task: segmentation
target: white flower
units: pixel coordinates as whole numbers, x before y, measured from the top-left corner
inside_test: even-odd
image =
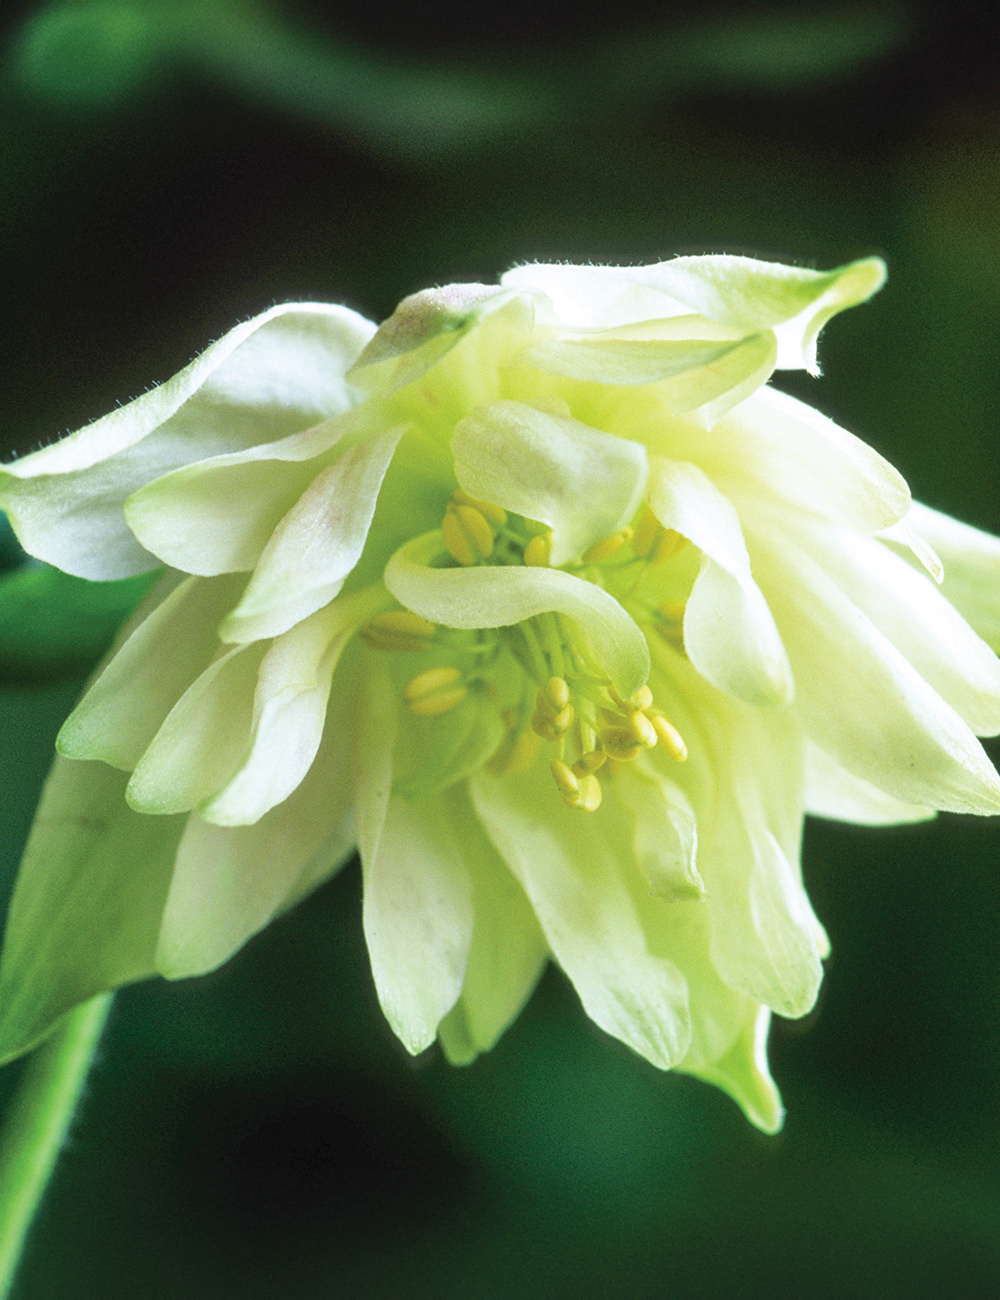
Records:
[[[358,844],[365,874],[364,922],[376,986],[390,1025],[413,1053],[436,1040],[459,1063],[490,1047],[522,1006],[549,955],[568,973],[592,1019],[660,1067],[681,1069],[725,1087],[760,1127],[777,1128],[782,1110],[764,1058],[770,1011],[799,1017],[813,1005],[828,944],[801,885],[799,858],[803,812],[874,824],[923,819],[937,810],[1000,812],[1000,782],[974,735],[1000,732],[1000,669],[988,644],[1000,634],[1000,542],[911,503],[905,481],[868,446],[766,382],[775,366],[815,368],[815,339],[824,321],[880,287],[882,263],[868,259],[826,274],[724,256],[633,268],[521,266],[498,287],[452,286],[409,298],[379,330],[346,308],[290,303],[239,326],[174,379],[83,430],[0,471],[0,499],[28,551],[77,575],[104,580],[163,566],[167,570],[66,724],[17,888],[0,976],[2,1050],[11,1055],[35,1043],[67,1008],[95,992],[156,972],[175,978],[213,969],[274,916],[336,870]]]

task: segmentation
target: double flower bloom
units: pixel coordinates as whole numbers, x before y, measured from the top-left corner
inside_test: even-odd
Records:
[[[803,811],[869,824],[919,820],[938,810],[1000,812],[1000,783],[974,735],[1000,732],[1000,669],[986,642],[1000,631],[1000,542],[911,502],[905,482],[879,455],[806,405],[766,386],[774,366],[815,368],[815,339],[825,320],[879,288],[884,268],[873,259],[823,274],[731,257],[699,257],[634,269],[527,265],[505,275],[499,288],[458,285],[414,295],[379,329],[344,307],[288,303],[236,328],[172,380],[76,434],[0,470],[0,499],[28,551],[70,572],[100,581],[167,566],[66,725],[16,890],[0,977],[0,1050],[11,1056],[35,1043],[67,1009],[95,992],[158,972],[174,978],[208,971],[360,849],[365,881],[364,923],[378,995],[392,1027],[412,1053],[439,1039],[449,1059],[464,1063],[491,1046],[523,1005],[549,955],[569,974],[591,1018],[659,1066],[680,1068],[725,1087],[760,1127],[777,1128],[782,1110],[764,1058],[769,1013],[802,1016],[814,1002],[828,943],[800,883],[799,856]]]

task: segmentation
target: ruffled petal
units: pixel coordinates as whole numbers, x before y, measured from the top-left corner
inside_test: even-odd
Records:
[[[754,548],[760,559],[757,572],[786,644],[797,684],[796,708],[811,739],[847,770],[906,804],[987,815],[1000,813],[1000,780],[970,728],[919,674],[889,640],[812,559],[791,545],[772,549],[760,538]]]
[[[650,459],[649,504],[660,523],[690,539],[703,553],[704,559],[687,603],[684,618],[684,646],[693,664],[704,677],[725,692],[757,705],[787,704],[795,693],[789,662],[770,611],[751,574],[750,564],[737,512],[697,466],[656,456]]]
[[[340,598],[274,640],[261,663],[255,692],[248,750],[234,775],[200,810],[205,820],[223,826],[250,825],[290,795],[311,767],[323,734],[334,673],[346,646],[359,627],[388,603],[383,589],[378,586]]]
[[[404,428],[398,427],[345,449],[332,466],[321,473],[279,524],[265,548],[239,605],[223,622],[220,633],[224,640],[242,642],[280,635],[334,599],[362,553],[374,513],[379,490]]]
[[[687,986],[683,974],[670,959],[653,954],[632,891],[634,868],[628,854],[628,825],[612,803],[591,820],[565,806],[535,774],[498,778],[480,772],[470,783],[474,807],[487,833],[528,896],[553,954],[573,983],[588,1015],[604,1030],[624,1042],[660,1068],[674,1067],[687,1052],[691,1036]]]
[[[466,789],[449,792],[450,816],[457,830],[473,883],[474,919],[472,940],[460,998],[439,1025],[439,1040],[451,1064],[468,1064],[480,1053],[490,1050],[527,1001],[547,961],[548,947],[524,891],[506,867],[471,810]]]
[[[130,772],[137,764],[174,706],[195,680],[209,667],[219,650],[218,624],[240,595],[245,581],[240,575],[204,580],[171,573],[150,596],[151,610],[109,660],[62,727],[57,740],[59,752],[72,759],[98,759]]]
[[[954,519],[945,514],[915,502],[907,519],[913,530],[940,555],[944,571],[942,592],[981,637],[995,650],[1000,652],[1000,538]]]
[[[388,1021],[408,1051],[416,1055],[433,1043],[442,1019],[455,1004],[462,990],[473,931],[473,889],[465,848],[458,836],[445,795],[413,802],[395,794],[390,797],[376,852],[372,858],[362,852],[364,875],[364,927],[378,998]]]
[[[305,779],[282,805],[271,810],[254,824],[222,828],[191,814],[179,847],[156,950],[156,969],[168,978],[179,978],[214,970],[283,909],[340,867],[354,850],[354,827],[351,815],[350,738],[342,708],[332,710],[321,747]]]
[[[127,776],[101,763],[69,761],[58,756],[48,779],[20,869],[8,920],[0,976],[0,1061],[31,1049],[69,1009],[99,993],[154,973],[156,939],[185,818],[181,817],[144,817],[130,810],[123,797]]]
[[[640,444],[599,431],[572,419],[555,416],[520,402],[502,401],[481,408],[457,424],[451,442],[458,482],[472,496],[549,525],[552,530],[551,563],[557,566],[578,558],[589,547],[610,535],[632,519],[641,501],[646,479],[646,450]]]
[[[833,820],[864,825],[889,825],[915,823],[932,819],[937,815],[935,809],[906,803],[894,798],[876,786],[850,773],[816,745],[808,742],[805,748],[805,808],[810,814]]]
[[[127,523],[144,547],[173,567],[205,576],[253,569],[276,526],[330,460],[325,456],[351,428],[356,419],[350,414],[329,420],[288,438],[186,465],[153,481],[132,495],[124,505]]]
[[[92,579],[110,579],[145,571],[158,565],[128,529],[123,512],[124,501],[145,484],[184,464],[284,438],[348,408],[356,401],[343,375],[376,327],[348,308],[315,304],[283,304],[235,328],[172,379],[67,438],[4,467],[0,474],[0,506],[8,512],[26,550],[68,572]]]
[[[394,554],[385,570],[385,585],[401,604],[433,622],[449,627],[469,629],[505,627],[553,610],[573,620],[585,636],[593,656],[625,697],[645,682],[649,669],[649,650],[641,630],[615,599],[593,584],[554,568],[499,566],[439,569],[429,566],[445,554],[440,533],[433,532],[411,540]]]

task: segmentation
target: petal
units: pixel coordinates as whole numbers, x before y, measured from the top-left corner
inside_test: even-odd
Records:
[[[956,712],[930,687],[888,639],[807,555],[791,546],[770,549],[757,542],[758,573],[789,654],[797,685],[796,708],[811,739],[847,770],[907,804],[988,815],[1000,812],[1000,781],[975,736]]]
[[[590,819],[567,807],[537,774],[499,778],[479,772],[470,783],[474,807],[490,839],[525,890],[555,958],[572,981],[588,1015],[603,1029],[661,1068],[672,1068],[688,1050],[691,1032],[687,987],[683,974],[669,959],[652,953],[631,889],[629,875],[635,873],[626,847],[629,839],[624,817],[611,805]]]
[[[452,822],[459,834],[473,883],[474,915],[473,934],[460,999],[439,1025],[439,1040],[451,1064],[469,1064],[478,1054],[489,1050],[519,1013],[532,992],[548,958],[548,947],[526,896],[485,835],[470,806],[466,789],[450,794]]]
[[[126,794],[130,806],[139,812],[159,815],[191,810],[215,794],[231,779],[248,750],[252,722],[254,691],[267,643],[259,643],[231,650],[214,661],[187,690],[168,715],[133,772]]]
[[[378,998],[393,1030],[410,1053],[417,1054],[434,1042],[442,1018],[454,1005],[461,992],[473,931],[472,883],[466,853],[455,832],[449,803],[444,795],[413,802],[394,794],[390,799],[375,856],[362,855],[364,874],[364,926]]]
[[[741,1107],[749,1120],[766,1133],[775,1134],[782,1128],[785,1113],[779,1092],[771,1076],[767,1060],[767,1039],[771,1018],[771,1011],[766,1007],[751,1004],[744,1016],[741,1032],[737,1040],[725,1054],[715,1060],[696,1063],[683,1062],[679,1068],[725,1090]]]
[[[168,978],[186,977],[214,970],[278,913],[340,867],[353,850],[353,827],[350,811],[353,793],[350,777],[350,740],[341,709],[332,713],[320,750],[305,779],[288,799],[252,825],[222,828],[193,813],[186,824],[163,916],[156,953],[156,969]]]
[[[697,819],[689,800],[676,785],[662,778],[655,772],[646,772],[635,763],[619,774],[615,792],[633,820],[632,843],[635,859],[651,894],[677,901],[704,898],[705,887],[696,865],[697,839]]]
[[[815,816],[862,825],[888,825],[914,823],[928,820],[937,816],[934,809],[905,803],[892,797],[874,785],[848,772],[816,745],[807,742],[805,753],[805,796],[806,810]]]
[[[655,429],[643,429],[643,439],[650,447],[698,464],[730,499],[738,502],[744,497],[780,507],[790,506],[871,533],[890,527],[910,509],[909,487],[896,470],[875,451],[805,403],[767,386],[750,396],[739,408],[708,432],[675,424],[657,442]]]
[[[415,717],[406,710],[400,718],[400,733],[395,752],[395,789],[409,798],[415,799],[438,793],[464,779],[482,766],[494,755],[507,734],[495,702],[485,690],[473,686],[460,704],[443,715],[435,717]]]
[[[180,465],[278,439],[307,428],[355,403],[343,375],[375,328],[349,309],[318,304],[283,304],[235,328],[172,379],[67,438],[4,467],[0,474],[0,500],[27,550],[68,572],[95,579],[116,578],[157,566],[127,528],[122,509],[125,500],[139,488]]]
[[[130,810],[124,799],[126,776],[101,763],[71,761],[58,757],[48,779],[21,866],[8,920],[0,977],[0,1059],[8,1059],[34,1046],[66,1011],[98,993],[153,974],[156,939],[184,821],[183,817],[144,817]]]
[[[345,449],[332,466],[321,473],[276,528],[261,557],[240,604],[224,622],[219,632],[226,641],[248,641],[279,635],[333,600],[361,556],[375,509],[378,492],[404,428],[398,427]]]
[[[513,268],[501,277],[500,284],[515,291],[543,295],[535,306],[540,319],[575,328],[609,328],[685,314],[689,309],[659,289],[646,284],[640,279],[642,268],[624,268],[605,266],[580,266],[561,264],[530,264]]]
[[[125,504],[126,521],[143,546],[173,567],[204,576],[253,569],[273,531],[320,471],[328,466],[330,460],[325,456],[348,431],[356,418],[350,412],[278,441],[188,464],[151,482],[132,495]]]
[[[696,465],[655,456],[650,461],[649,505],[661,524],[686,536],[702,551],[705,558],[688,600],[684,617],[684,646],[693,664],[704,677],[726,693],[759,705],[788,704],[795,691],[787,656],[767,604],[754,582],[738,516],[733,507]]]
[[[171,573],[150,597],[158,602],[116,652],[64,724],[56,743],[61,754],[74,759],[97,759],[129,771],[135,767],[179,698],[212,662],[220,648],[218,623],[239,597],[245,582],[240,575],[204,580]]]
[[[954,519],[945,514],[915,502],[907,520],[915,532],[940,555],[944,568],[943,594],[958,610],[980,636],[996,650],[1000,651],[1000,538]]]
[[[632,519],[640,504],[646,480],[646,450],[640,444],[600,432],[573,419],[557,417],[520,402],[502,401],[481,408],[457,424],[451,442],[458,482],[472,496],[549,525],[553,531],[551,563],[558,566],[577,558],[589,547],[609,536]]]
[[[494,628],[512,625],[552,610],[571,618],[586,637],[592,654],[623,695],[627,696],[645,682],[649,668],[649,652],[643,633],[615,599],[598,587],[555,568],[496,566],[443,569],[430,568],[430,562],[445,554],[439,532],[432,532],[412,540],[395,553],[385,570],[385,585],[401,604],[436,623],[455,628]]]

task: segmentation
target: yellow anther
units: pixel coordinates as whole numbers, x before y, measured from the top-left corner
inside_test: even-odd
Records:
[[[549,766],[557,786],[564,795],[578,795],[580,790],[580,781],[570,766],[563,761],[556,759]]]
[[[404,689],[403,697],[411,711],[417,716],[432,717],[448,712],[464,700],[468,692],[467,687],[461,683],[461,671],[455,666],[443,666],[429,669],[413,678]]]
[[[651,724],[656,733],[657,738],[671,756],[677,761],[684,761],[688,755],[687,747],[679,731],[661,713],[655,712],[648,715]]]
[[[641,558],[647,558],[660,532],[661,526],[652,511],[647,508],[636,527],[632,539],[632,548],[635,555]]]
[[[630,710],[627,715],[627,728],[632,734],[637,742],[645,748],[650,748],[656,746],[658,734],[649,717],[639,710]]]
[[[636,757],[643,746],[636,738],[632,730],[627,727],[611,727],[602,732],[600,736],[600,743],[607,756],[618,761],[630,761]]]
[[[563,797],[569,806],[582,811],[591,812],[596,810],[600,805],[602,798],[602,789],[597,777],[593,775],[585,775],[579,779],[577,792],[573,794],[564,792]]]
[[[458,505],[450,504],[442,520],[441,531],[446,548],[457,562],[464,566],[471,566],[492,554],[495,538],[489,522],[478,508],[468,505]]]
[[[655,625],[656,630],[664,641],[679,649],[683,649],[683,622],[686,605],[685,601],[675,600],[665,600],[659,608],[659,620]]]
[[[555,712],[560,712],[570,703],[570,692],[568,684],[563,678],[553,676],[548,682],[544,693]]]
[[[627,703],[629,708],[639,710],[644,710],[649,708],[653,702],[653,695],[648,685],[643,685],[636,690],[629,698]]]
[[[551,531],[532,537],[524,547],[523,556],[525,565],[536,567],[544,567],[548,565],[551,553]]]
[[[573,765],[573,771],[579,777],[595,773],[603,767],[607,760],[607,756],[603,750],[592,750],[582,755]]]
[[[473,497],[462,489],[457,489],[452,493],[451,500],[457,506],[462,505],[474,508],[492,524],[498,527],[507,522],[507,512],[501,507],[493,503],[483,501]]]
[[[666,528],[661,530],[648,557],[650,563],[655,565],[664,563],[681,551],[687,545],[688,539],[673,529]]]
[[[633,535],[633,530],[630,526],[626,526],[597,543],[584,552],[582,558],[585,563],[598,563],[608,558],[624,547],[631,539]]]
[[[436,625],[409,610],[395,610],[382,613],[371,620],[361,629],[361,638],[373,649],[419,652],[428,648],[437,631]]]

